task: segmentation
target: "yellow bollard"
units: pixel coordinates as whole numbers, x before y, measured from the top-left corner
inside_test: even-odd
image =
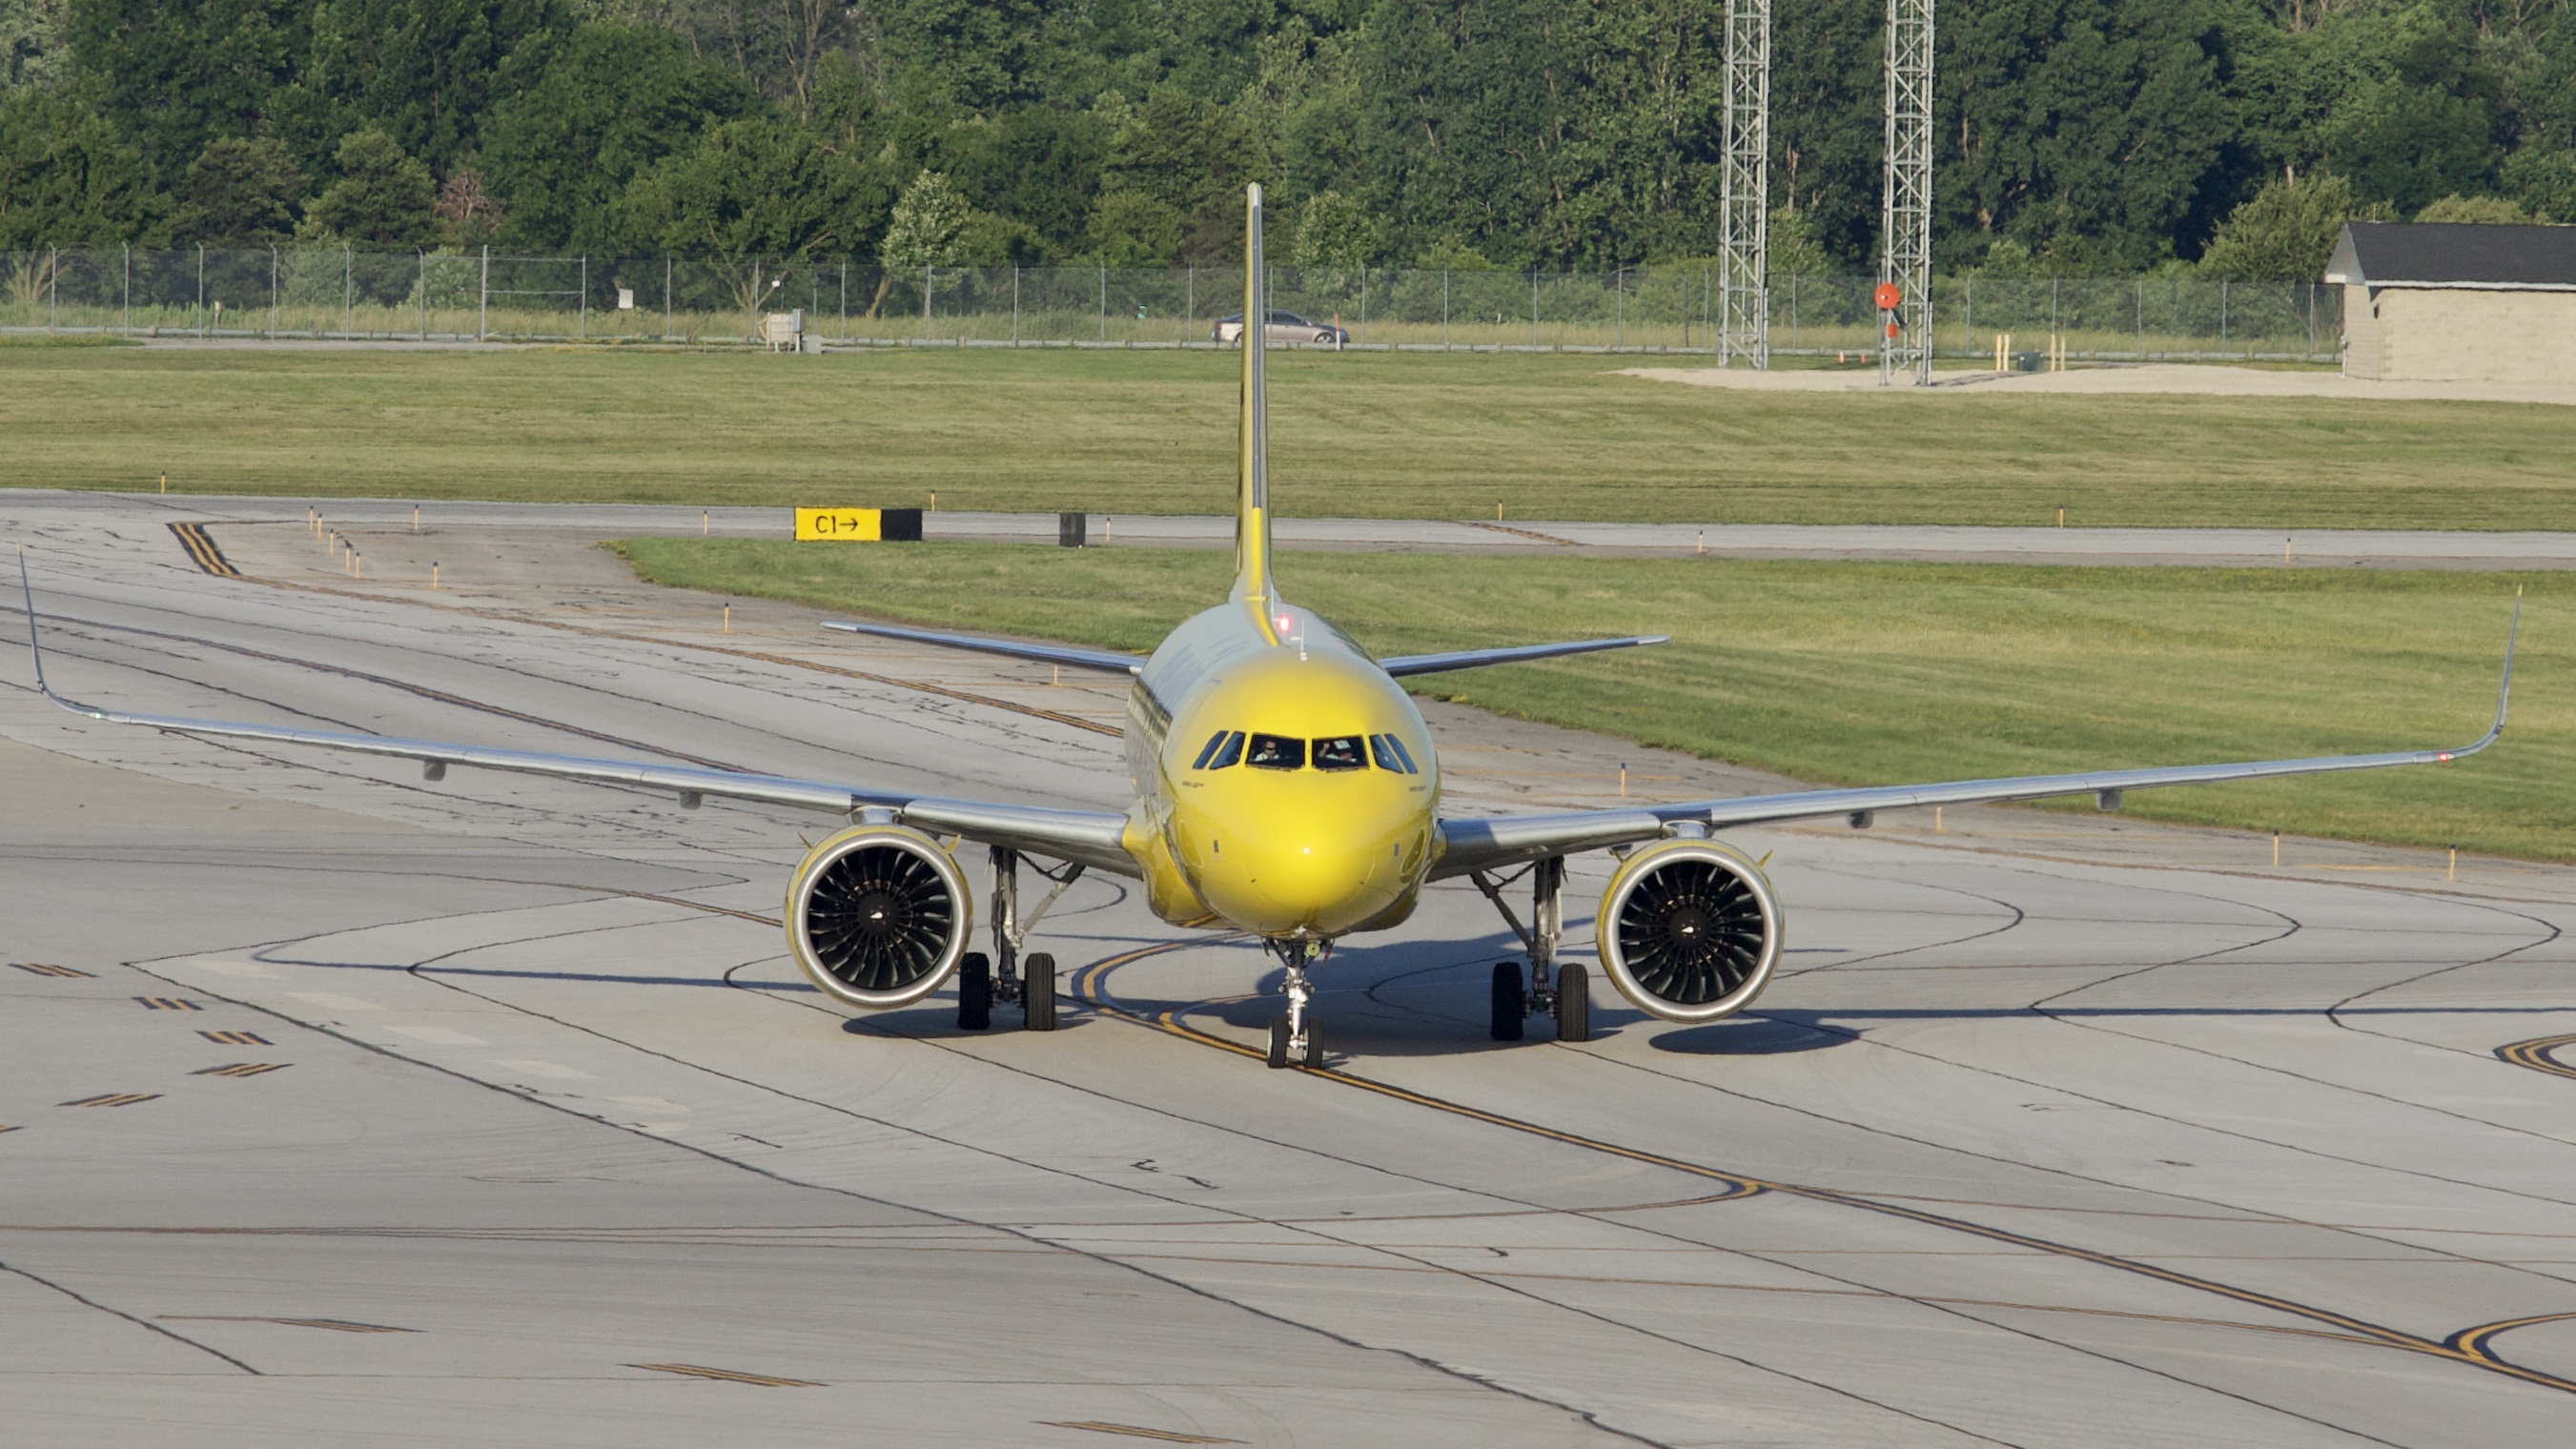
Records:
[[[1705,554],[1705,533],[1703,529],[1698,531],[1695,549],[1695,554]]]
[[[2274,832],[2272,839],[2272,865],[2277,868],[2280,863],[2280,833]]]
[[[159,489],[160,493],[166,495],[168,488],[168,476],[166,470],[160,474],[159,485]]]
[[[932,490],[929,495],[930,503],[930,511],[938,511],[938,495],[936,491]]]
[[[1628,766],[1624,761],[1619,768],[1619,796],[1624,799],[1628,793]]]
[[[421,511],[419,506],[415,505],[413,512],[412,527],[412,532],[416,534],[420,532]]]
[[[1504,504],[1499,500],[1496,505],[1496,521],[1499,522],[1503,520],[1504,516]]]
[[[433,560],[432,571],[431,590],[436,591],[440,589],[439,574],[439,564]]]
[[[1935,822],[1936,833],[1944,833],[1943,818],[1943,808],[1936,805]]]
[[[730,635],[730,602],[724,606],[723,615],[723,632]]]
[[[353,550],[351,555],[352,567],[352,578],[363,579],[363,558]]]
[[[2066,511],[2064,507],[2060,507],[2057,511],[2057,527],[2061,529],[2065,528],[2065,521]]]
[[[708,536],[711,532],[711,511],[702,511],[702,536]]]
[[[2457,848],[2454,846],[2449,848],[2449,862],[2446,877],[2449,881],[2456,881],[2457,853]]]

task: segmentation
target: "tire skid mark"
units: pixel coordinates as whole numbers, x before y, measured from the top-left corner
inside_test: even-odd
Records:
[[[2122,1272],[2316,1323],[2374,1345],[2461,1363],[2557,1391],[2576,1394],[2576,1382],[2335,1310],[2133,1259],[1981,1223],[1884,1198],[1834,1188],[1781,1182],[1564,1132],[1334,1069],[1301,1069],[1304,1074],[1420,1106],[1582,1148],[1735,1185],[1734,1197],[1773,1193],[1863,1211]],[[1263,1057],[1255,1048],[1216,1037],[1180,1022],[1191,1006],[1174,1007],[1150,1016],[1119,1004],[1105,989],[1104,978],[1122,966],[1190,943],[1179,943],[1114,954],[1076,973],[1074,992],[1097,1010],[1137,1025],[1251,1059]]]

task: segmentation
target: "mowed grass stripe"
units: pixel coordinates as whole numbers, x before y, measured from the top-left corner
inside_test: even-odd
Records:
[[[942,508],[1173,514],[1224,510],[1232,493],[1236,365],[1229,354],[904,351],[794,358],[685,352],[534,350],[493,354],[0,348],[0,484],[150,490],[166,467],[173,491],[714,504],[922,506],[936,490]],[[2153,526],[2576,529],[2576,407],[2308,399],[1750,393],[1685,387],[1617,376],[1617,357],[1291,353],[1273,358],[1271,412],[1276,506],[1300,516],[1494,518],[1703,522],[2046,524]]]
[[[2576,687],[2576,578],[2444,572],[2147,569],[1367,554],[1291,554],[1281,561],[1284,594],[1329,615],[1375,652],[1402,653],[1596,635],[1671,632],[1671,645],[1421,679],[1421,693],[1834,784],[1884,783],[2465,744],[2487,726],[2515,586],[2529,586],[2511,728],[2495,749],[2453,765],[2131,794],[2126,809],[2147,818],[2560,860],[2576,858]],[[619,546],[651,581],[919,623],[1143,650],[1225,588],[1231,561],[1218,553],[942,545],[837,548],[754,541],[630,540]]]

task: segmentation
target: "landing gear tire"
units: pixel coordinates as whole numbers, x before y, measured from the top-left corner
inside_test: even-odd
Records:
[[[1523,1038],[1527,999],[1519,965],[1513,962],[1501,962],[1493,967],[1491,993],[1491,1037],[1498,1042],[1518,1041]]]
[[[1589,1040],[1589,1015],[1588,974],[1580,964],[1558,967],[1555,1011],[1558,1040],[1563,1043],[1581,1043]]]
[[[1273,1017],[1269,1031],[1266,1059],[1267,1066],[1273,1069],[1284,1069],[1289,1065],[1290,1025],[1285,1012]]]
[[[1325,1064],[1324,1052],[1320,1042],[1320,1030],[1318,1024],[1310,1013],[1305,1024],[1305,1036],[1304,1051],[1299,1064],[1308,1069],[1322,1069]]]
[[[958,1028],[967,1031],[981,1031],[989,1028],[993,993],[993,982],[989,958],[981,952],[966,954],[961,963],[958,976]]]
[[[1033,953],[1024,960],[1022,994],[1025,1030],[1051,1032],[1057,1028],[1055,960],[1050,953]]]

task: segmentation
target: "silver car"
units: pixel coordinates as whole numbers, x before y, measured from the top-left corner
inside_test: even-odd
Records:
[[[1348,332],[1334,323],[1312,321],[1293,313],[1273,309],[1267,313],[1266,344],[1319,344],[1339,346],[1350,341]],[[1213,339],[1223,346],[1239,343],[1243,327],[1242,313],[1235,313],[1217,321],[1213,331]]]

